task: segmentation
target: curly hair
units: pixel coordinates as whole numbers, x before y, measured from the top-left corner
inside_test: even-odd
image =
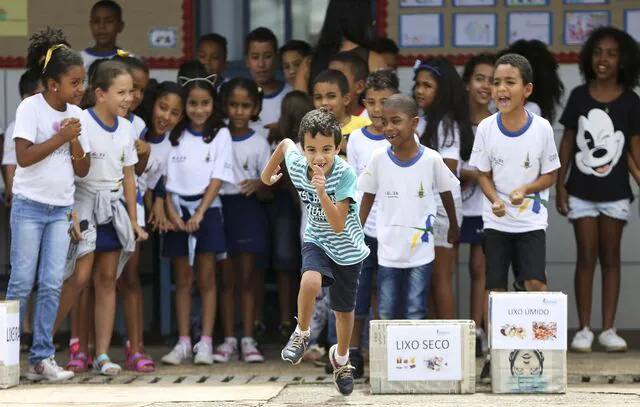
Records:
[[[309,133],[312,138],[314,138],[319,134],[334,138],[334,142],[337,149],[341,142],[341,130],[340,125],[334,114],[325,108],[319,108],[311,111],[304,115],[299,127],[299,139],[302,146],[304,147],[304,135]]]
[[[398,77],[394,71],[385,69],[381,69],[371,73],[366,79],[365,84],[365,92],[372,89],[378,91],[387,89],[391,89],[396,94],[399,90],[399,81]]]
[[[542,116],[551,122],[554,121],[556,114],[556,106],[560,104],[565,89],[564,85],[559,76],[558,71],[559,66],[554,56],[548,49],[546,44],[538,40],[518,40],[512,44],[509,48],[501,52],[498,57],[511,53],[521,55],[528,60],[533,70],[533,90],[528,100],[536,103],[540,107]]]
[[[428,120],[424,131],[420,138],[422,143],[438,151],[443,147],[453,146],[455,134],[454,129],[457,124],[460,138],[460,156],[463,161],[468,161],[472,151],[474,137],[469,116],[469,102],[464,83],[451,62],[443,58],[434,58],[423,61],[423,66],[428,66],[436,69],[441,75],[433,75],[438,85],[437,94],[432,104],[424,112]],[[438,129],[442,121],[445,135],[438,146]],[[427,68],[420,67],[415,71],[416,75]]]
[[[46,89],[48,79],[59,81],[60,77],[72,66],[83,66],[84,62],[80,54],[73,50],[62,30],[47,26],[46,28],[35,33],[29,39],[29,45],[27,53],[27,68],[42,79],[43,83]],[[52,49],[49,60],[45,67],[46,56],[50,49]]]
[[[592,59],[596,47],[603,38],[611,38],[618,43],[619,49],[619,63],[617,75],[617,82],[626,88],[632,89],[640,85],[640,48],[637,42],[627,33],[614,27],[600,27],[593,31],[585,43],[580,53],[579,64],[581,74],[587,83],[595,80],[596,76],[593,67]]]

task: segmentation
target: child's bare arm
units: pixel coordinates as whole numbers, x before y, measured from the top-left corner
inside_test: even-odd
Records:
[[[360,219],[361,225],[365,225],[367,219],[370,213],[372,207],[375,200],[375,194],[366,193],[365,192],[361,202],[359,215]]]
[[[282,175],[280,172],[280,166],[285,158],[285,154],[289,148],[296,148],[295,143],[290,139],[283,139],[271,156],[261,175],[262,182],[267,185],[271,185],[278,181]]]

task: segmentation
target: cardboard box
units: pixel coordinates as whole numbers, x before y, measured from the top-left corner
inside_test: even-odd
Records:
[[[372,394],[470,394],[475,392],[475,322],[467,320],[373,320],[370,325],[370,381]]]
[[[20,337],[19,314],[19,301],[7,301],[5,302],[0,302],[0,389],[5,389],[19,385],[20,373]]]
[[[489,341],[491,357],[491,380],[493,393],[566,393],[567,383],[567,297],[564,293],[552,292],[512,292],[508,293],[492,292],[489,298]]]

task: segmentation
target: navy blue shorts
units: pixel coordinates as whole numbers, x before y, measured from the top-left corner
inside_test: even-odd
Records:
[[[322,287],[329,287],[330,303],[332,310],[339,312],[349,312],[354,311],[358,286],[359,275],[362,267],[362,262],[351,265],[342,266],[336,263],[325,253],[323,249],[313,243],[305,242],[302,247],[302,275],[307,271],[316,271],[322,275]]]
[[[110,252],[115,251],[122,250],[122,246],[112,222],[105,224],[96,226],[96,245],[95,252],[100,253]],[[118,204],[124,205],[124,201],[118,201]]]
[[[483,220],[481,216],[475,216],[471,217],[463,217],[463,221],[462,223],[459,242],[464,243],[475,245],[483,243],[484,235],[484,231]]]
[[[269,242],[267,256],[264,260],[266,264],[275,270],[299,270],[301,262],[300,253],[301,248],[300,235],[300,225],[301,215],[300,210],[295,201],[291,192],[284,187],[275,191],[275,195],[273,201],[268,203],[266,207],[269,229]]]
[[[226,251],[226,247],[221,209],[216,207],[207,209],[201,222],[199,230],[195,234],[197,238],[196,253],[221,253]],[[188,256],[188,234],[185,232],[170,232],[164,235],[163,250],[163,257],[174,258]],[[189,220],[190,216],[186,208],[181,207],[182,213],[182,218],[185,223]]]
[[[248,197],[241,194],[221,195],[223,207],[222,208],[225,236],[228,253],[261,253],[265,251],[267,246],[267,219],[264,207],[254,196]]]

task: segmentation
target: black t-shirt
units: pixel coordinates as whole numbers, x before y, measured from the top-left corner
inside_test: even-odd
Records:
[[[627,153],[631,137],[640,135],[640,97],[628,88],[615,100],[609,103],[602,103],[595,100],[589,93],[587,85],[580,85],[572,91],[559,122],[567,128],[576,130],[575,144],[569,177],[566,185],[569,195],[594,202],[606,202],[633,198],[629,180]]]

